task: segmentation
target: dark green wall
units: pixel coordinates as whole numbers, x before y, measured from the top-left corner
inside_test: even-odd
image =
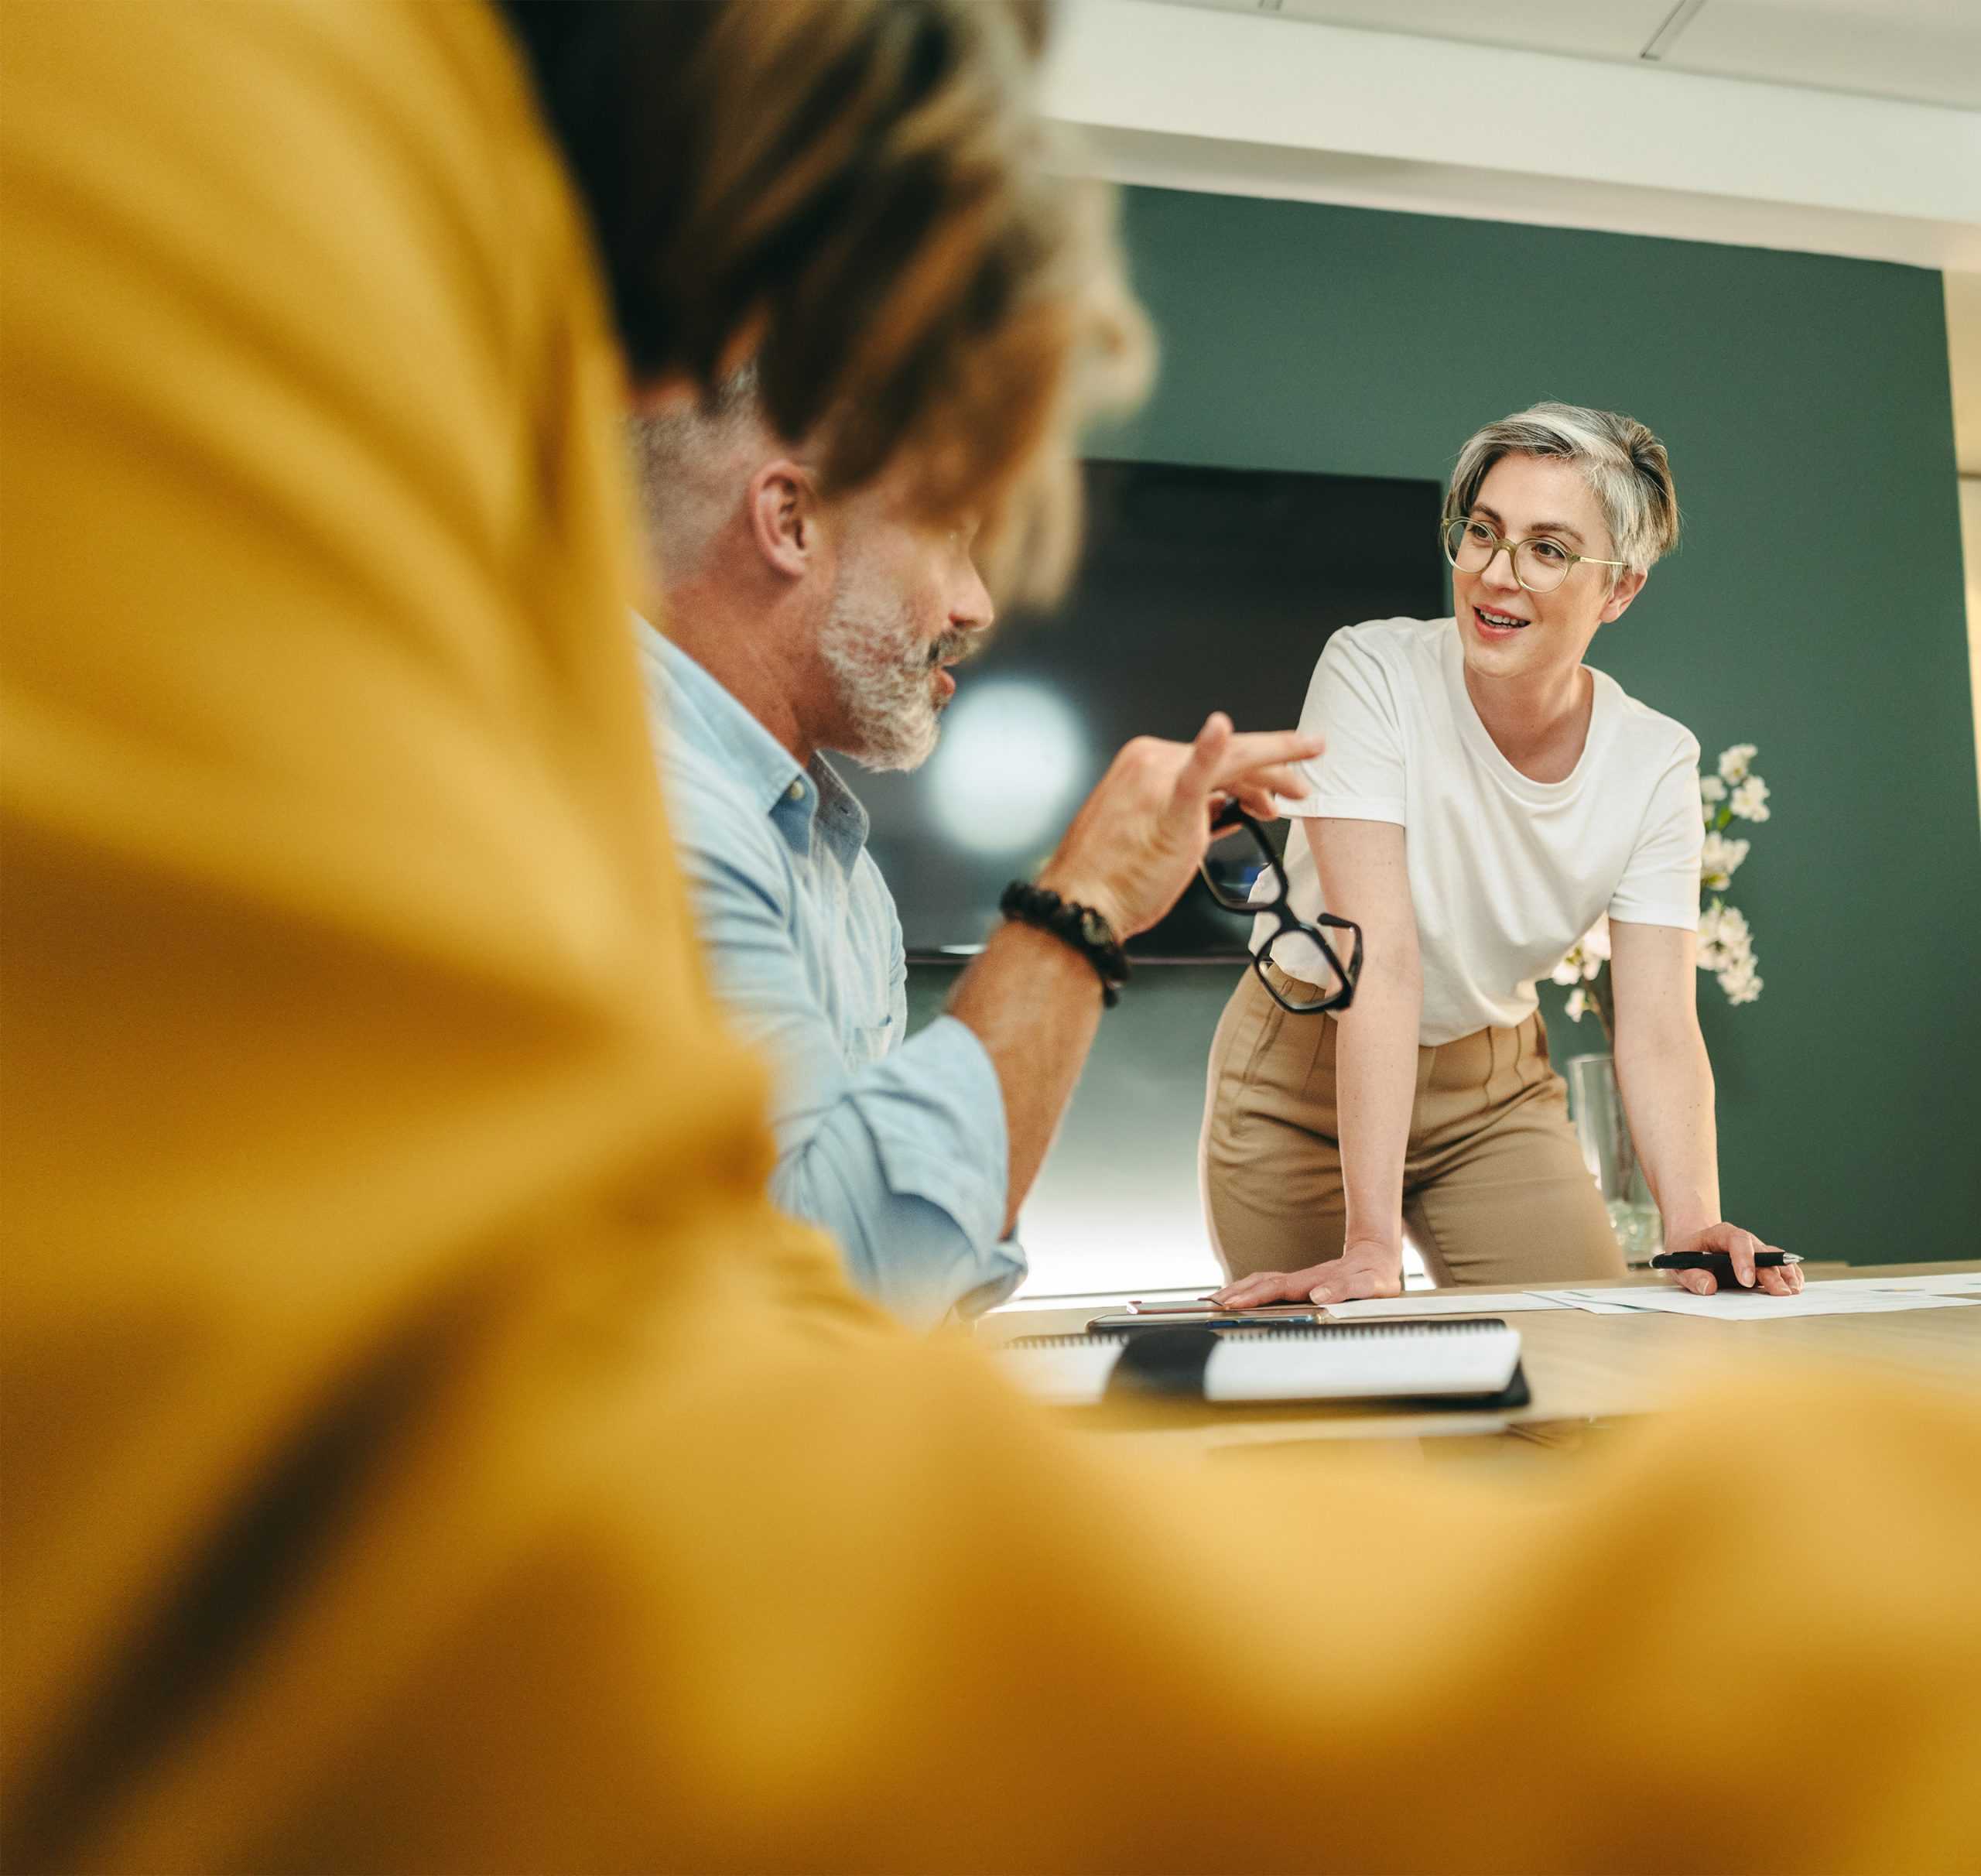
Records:
[[[1649,423],[1668,443],[1686,522],[1684,545],[1591,652],[1630,693],[1692,727],[1709,757],[1734,741],[1756,742],[1774,807],[1730,895],[1753,922],[1766,989],[1759,1002],[1734,1010],[1702,976],[1701,1013],[1719,1080],[1724,1200],[1728,1215],[1804,1252],[1864,1262],[1981,1252],[1981,853],[1942,283],[1938,275],[1895,266],[1745,248],[1140,189],[1124,201],[1126,245],[1164,351],[1152,400],[1096,453],[1206,464],[1437,478],[1475,426],[1544,397],[1621,409]],[[1555,1057],[1601,1046],[1592,1022],[1568,1025],[1548,997]],[[1202,1083],[1178,1085],[1179,1125],[1193,1137]],[[1295,717],[1309,672],[1286,672],[1287,721]]]

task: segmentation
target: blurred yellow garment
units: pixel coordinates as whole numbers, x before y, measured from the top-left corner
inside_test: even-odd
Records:
[[[476,5],[21,5],[3,8],[5,1040],[4,1858],[8,1869],[1973,1868],[1981,1744],[1981,1418],[1969,1403],[1875,1385],[1757,1385],[1676,1417],[1543,1505],[1519,1508],[1365,1466],[1288,1474],[1266,1493],[1102,1462],[1008,1395],[970,1351],[909,1340],[847,1292],[830,1247],[771,1211],[758,1073],[718,1027],[664,837],[628,633],[616,433],[621,385],[578,214],[498,19]]]

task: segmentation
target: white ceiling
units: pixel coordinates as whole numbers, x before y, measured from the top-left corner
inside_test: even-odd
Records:
[[[1229,12],[1265,13],[1358,28],[1638,64],[1647,47],[1668,69],[1974,109],[1981,108],[1981,0],[1166,0]]]

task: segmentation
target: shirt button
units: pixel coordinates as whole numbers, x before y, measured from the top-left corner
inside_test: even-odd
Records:
[[[794,779],[789,786],[785,792],[787,799],[795,803],[802,800],[804,791],[802,781]]]

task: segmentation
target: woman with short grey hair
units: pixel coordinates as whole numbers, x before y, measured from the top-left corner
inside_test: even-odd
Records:
[[[1629,416],[1546,402],[1481,429],[1459,453],[1442,528],[1454,588],[1453,618],[1370,621],[1333,634],[1314,673],[1300,727],[1326,735],[1326,752],[1305,765],[1311,793],[1285,809],[1302,824],[1288,851],[1291,910],[1310,923],[1324,910],[1363,927],[1367,959],[1351,1005],[1336,1015],[1322,1009],[1341,985],[1333,963],[1307,938],[1261,917],[1253,943],[1265,952],[1233,993],[1213,1042],[1202,1158],[1206,1210],[1232,1306],[1398,1294],[1405,1224],[1438,1282],[1525,1285],[1621,1274],[1621,1253],[1570,1128],[1562,1080],[1551,1068],[1534,984],[1603,915],[1610,920],[1617,1070],[1636,1143],[1672,1250],[1724,1250],[1738,1280],[1781,1295],[1801,1288],[1792,1265],[1754,1266],[1762,1241],[1720,1217],[1712,1076],[1695,1015],[1694,976],[1702,839],[1695,738],[1582,662],[1596,632],[1622,618],[1679,532],[1677,498],[1664,444]],[[1716,1286],[1709,1273],[1686,1271],[1678,1280],[1703,1294]]]

